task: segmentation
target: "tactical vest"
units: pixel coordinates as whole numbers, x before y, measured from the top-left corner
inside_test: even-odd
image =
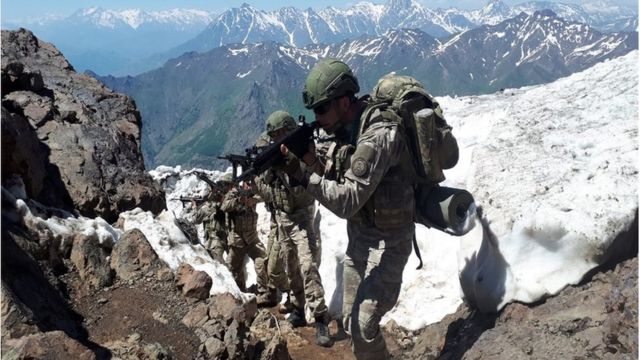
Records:
[[[321,135],[316,146],[318,156],[323,159],[324,165],[324,177],[327,179],[336,181],[340,183],[344,183],[344,176],[350,165],[350,159],[356,147],[349,142],[349,134],[344,134],[330,137],[326,134],[321,134]]]
[[[238,233],[245,232],[256,231],[257,225],[257,212],[253,208],[242,211],[232,212],[229,216],[231,225],[234,231]]]
[[[314,198],[305,191],[303,187],[294,187],[289,184],[283,174],[278,172],[274,177],[270,184],[270,191],[273,198],[273,205],[277,210],[282,211],[288,214],[292,214],[302,209],[305,209],[314,203]]]
[[[368,225],[372,225],[382,230],[386,230],[408,226],[412,224],[415,218],[414,189],[413,182],[416,176],[408,144],[404,149],[399,162],[388,170],[369,199],[358,213],[355,220]],[[407,144],[407,139],[401,119],[393,112],[368,107],[363,114],[358,138],[374,123],[383,123],[394,124]]]

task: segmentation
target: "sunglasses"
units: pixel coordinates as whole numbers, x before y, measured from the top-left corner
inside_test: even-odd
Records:
[[[317,115],[322,115],[326,113],[330,109],[332,102],[333,104],[333,99],[324,103],[313,108],[313,112]]]

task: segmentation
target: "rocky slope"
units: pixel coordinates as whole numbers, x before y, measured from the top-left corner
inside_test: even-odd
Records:
[[[2,352],[5,359],[111,359],[291,359],[352,359],[347,336],[339,331],[334,321],[330,327],[336,345],[328,349],[313,345],[313,327],[292,329],[283,317],[270,309],[258,310],[254,303],[241,304],[230,295],[207,296],[212,279],[184,264],[175,274],[156,256],[143,234],[135,229],[125,233],[114,247],[101,246],[92,238],[76,233],[70,255],[59,252],[54,238],[50,238],[19,217],[26,205],[21,202],[13,203],[3,196],[2,217]],[[562,358],[635,359],[638,355],[638,285],[637,236],[635,232],[635,247],[596,270],[577,286],[571,286],[543,302],[530,305],[511,303],[497,314],[483,314],[465,304],[439,322],[416,331],[410,331],[389,323],[383,329],[392,354],[396,359],[537,359]]]
[[[440,322],[413,333],[404,332],[390,325],[390,329],[405,345],[402,358],[411,359],[556,359],[564,358],[579,359],[638,359],[638,280],[637,229],[635,250],[596,270],[579,285],[566,288],[557,295],[537,304],[527,305],[516,303],[508,304],[499,314],[483,314],[464,304],[453,314],[448,315]],[[629,259],[631,253],[634,257]]]
[[[3,185],[7,187],[14,173],[26,181],[26,196],[51,206],[77,210],[79,214],[90,217],[100,216],[108,221],[116,221],[118,213],[137,207],[157,212],[164,208],[164,192],[145,172],[141,151],[141,127],[140,114],[131,98],[111,91],[95,79],[83,74],[77,74],[60,52],[50,44],[40,41],[29,31],[22,29],[17,31],[2,31],[2,157]]]
[[[74,218],[68,211],[106,216],[132,207],[164,202],[161,188],[146,176],[139,151],[139,118],[130,99],[102,88],[96,81],[74,73],[64,59],[49,45],[41,43],[25,30],[15,33],[2,32],[3,60],[2,75],[2,148],[1,297],[0,317],[3,359],[209,359],[353,359],[346,336],[338,331],[334,321],[330,328],[336,343],[330,350],[313,345],[313,328],[291,329],[281,315],[256,307],[252,301],[242,304],[227,294],[210,297],[211,277],[184,264],[174,273],[160,260],[142,231],[132,230],[121,234],[117,243],[102,241],[98,231],[69,230],[65,235],[54,235],[49,220]],[[638,220],[621,239],[620,251],[576,286],[567,287],[555,296],[533,305],[510,303],[497,314],[483,314],[466,304],[439,322],[413,332],[388,323],[384,328],[393,356],[402,359],[545,359],[568,358],[635,359],[638,355]],[[112,200],[130,197],[134,202]],[[116,230],[123,224],[113,223]],[[66,141],[72,136],[79,141]]]

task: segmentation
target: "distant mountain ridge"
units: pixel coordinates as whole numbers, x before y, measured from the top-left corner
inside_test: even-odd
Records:
[[[523,13],[531,14],[548,8],[566,20],[582,22],[603,31],[634,31],[638,29],[637,9],[616,6],[604,0],[592,0],[581,5],[538,1],[526,2],[510,7],[500,0],[490,0],[483,8],[471,11],[456,9],[430,9],[413,0],[389,0],[384,4],[361,2],[343,9],[332,7],[321,9],[286,7],[271,11],[259,10],[246,3],[216,15],[204,11],[179,9],[157,12],[149,12],[133,9],[119,11],[97,8],[81,9],[69,17],[27,24],[3,24],[9,28],[26,25],[41,38],[56,44],[79,71],[89,69],[97,73],[120,75],[141,73],[161,66],[169,59],[191,51],[205,52],[220,46],[236,43],[253,43],[271,41],[298,47],[314,44],[331,44],[360,37],[381,35],[390,30],[405,28],[418,29],[436,38],[445,37],[484,25],[493,25]]]
[[[638,47],[637,33],[604,34],[586,25],[566,21],[549,10],[528,15],[523,14],[493,26],[483,26],[460,34],[446,41],[439,40],[419,30],[391,30],[381,36],[365,36],[331,45],[311,45],[301,48],[270,42],[255,44],[234,44],[216,48],[206,53],[191,52],[169,61],[161,68],[133,77],[118,78],[104,77],[99,78],[113,89],[129,94],[135,99],[147,127],[143,127],[143,150],[148,166],[183,164],[198,166],[221,166],[215,156],[225,152],[238,152],[251,144],[261,131],[264,119],[272,110],[287,109],[293,113],[312,115],[301,106],[300,93],[308,69],[321,57],[338,57],[347,62],[357,74],[363,93],[371,90],[379,77],[392,71],[417,77],[434,95],[461,95],[493,92],[503,88],[545,83],[584,69],[602,61],[622,55]],[[243,129],[241,134],[232,129]]]
[[[631,31],[636,29],[618,29],[615,24],[627,24],[638,15],[631,9],[616,7],[609,11],[603,11],[597,6],[591,6],[588,11],[580,5],[555,3],[547,1],[533,1],[510,7],[500,0],[490,0],[482,9],[471,11],[460,10],[454,8],[433,10],[423,6],[415,0],[389,0],[385,5],[379,5],[363,2],[343,10],[330,7],[323,10],[308,9],[304,10],[289,7],[269,12],[257,9],[246,3],[239,8],[231,8],[222,13],[200,34],[195,38],[169,52],[173,55],[178,55],[188,51],[206,51],[218,46],[234,43],[252,43],[266,41],[273,41],[299,47],[311,44],[327,44],[358,37],[364,35],[380,35],[389,30],[406,28],[419,29],[436,38],[447,36],[486,24],[493,25],[518,15],[522,12],[529,14],[547,9],[570,21],[583,22],[594,27],[605,26],[609,30],[618,30]]]
[[[155,53],[167,50],[192,38],[202,31],[213,18],[213,14],[204,11],[188,9],[177,9],[154,12],[147,12],[137,9],[131,9],[119,11],[96,8],[80,9],[65,19],[33,20],[27,24],[3,23],[3,28],[27,27],[41,39],[52,43],[61,50],[77,70],[91,69],[101,73],[118,73],[145,59]]]

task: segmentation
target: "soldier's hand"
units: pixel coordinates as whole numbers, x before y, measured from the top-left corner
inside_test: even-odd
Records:
[[[310,141],[307,153],[303,154],[302,161],[308,166],[313,166],[317,161],[315,154],[315,143],[312,141]],[[283,143],[280,148],[282,155],[287,159],[291,157],[295,157],[295,155],[289,151],[289,150]]]
[[[288,157],[289,153],[289,151],[285,144],[281,144],[280,149],[280,150],[282,154],[285,158]]]

